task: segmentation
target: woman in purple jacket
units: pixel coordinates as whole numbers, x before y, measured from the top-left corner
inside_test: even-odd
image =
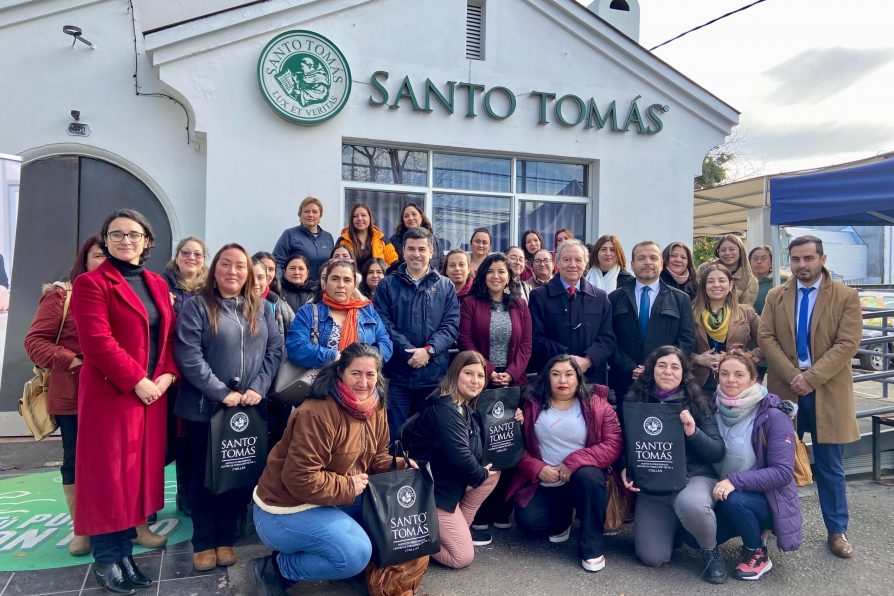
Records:
[[[791,402],[781,400],[758,383],[756,367],[750,358],[730,353],[719,366],[719,385],[715,393],[717,408],[716,419],[725,443],[725,456],[717,466],[720,479],[713,488],[718,522],[718,544],[734,536],[742,536],[743,545],[741,561],[734,569],[734,577],[744,580],[758,580],[773,568],[762,536],[770,529],[776,534],[778,547],[783,551],[799,550],[802,539],[802,520],[799,500],[794,478],[795,440],[792,420],[798,407]]]
[[[489,388],[501,388],[527,384],[526,371],[532,348],[532,323],[527,304],[521,296],[520,280],[512,272],[505,254],[495,253],[485,258],[477,271],[468,294],[461,304],[460,330],[458,344],[461,351],[472,350],[484,355],[487,366],[486,375]],[[503,470],[499,483],[478,511],[472,527],[478,532],[487,532],[492,522],[497,528],[506,529],[512,527],[509,520],[513,505],[506,498],[506,492],[514,475],[514,470]]]

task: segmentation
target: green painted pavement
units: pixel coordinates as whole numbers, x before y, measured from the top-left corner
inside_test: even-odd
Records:
[[[26,475],[0,480],[0,571],[20,571],[67,567],[93,562],[92,556],[74,557],[69,555],[67,548],[72,536],[71,522],[61,485],[61,477],[58,471],[53,471]],[[174,466],[170,465],[165,469],[165,508],[158,513],[158,521],[150,526],[154,531],[168,536],[168,544],[176,544],[188,540],[192,534],[192,525],[190,519],[176,511],[176,477]],[[135,553],[148,552],[143,547],[135,546]]]

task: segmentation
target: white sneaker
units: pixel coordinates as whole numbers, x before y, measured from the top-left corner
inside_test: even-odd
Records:
[[[597,572],[605,568],[605,557],[600,555],[600,557],[591,559],[581,560],[581,564],[584,569],[591,572]]]
[[[549,536],[549,541],[552,543],[562,543],[568,540],[571,532],[572,525],[569,525],[567,529],[563,532],[559,534]]]
[[[472,524],[471,527],[472,530],[485,531],[489,529],[489,525],[487,524]]]
[[[511,522],[506,521],[508,522],[496,522],[493,524],[495,528],[502,529],[511,529],[512,525]]]

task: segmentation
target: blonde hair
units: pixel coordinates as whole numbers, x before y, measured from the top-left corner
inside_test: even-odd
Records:
[[[724,305],[729,311],[731,315],[731,321],[741,321],[745,319],[745,314],[738,301],[735,283],[731,273],[728,268],[721,264],[711,264],[704,267],[698,280],[698,289],[692,304],[693,315],[697,322],[701,321],[701,317],[704,310],[709,309],[710,304],[706,296],[706,291],[708,274],[717,270],[726,276],[730,283],[730,290],[725,298]]]

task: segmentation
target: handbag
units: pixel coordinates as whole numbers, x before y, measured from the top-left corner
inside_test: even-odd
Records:
[[[22,417],[29,432],[39,441],[54,433],[59,426],[54,416],[48,413],[47,396],[50,370],[34,365],[33,370],[34,375],[24,384],[22,396],[18,403],[18,412]],[[58,344],[68,312],[71,298],[71,283],[65,282],[65,289],[66,293],[61,320],[54,344]]]
[[[607,507],[604,524],[604,532],[613,532],[620,529],[629,515],[632,507],[635,496],[625,489],[613,469],[610,466],[606,471],[606,489],[608,497]]]
[[[668,495],[678,492],[687,486],[688,482],[686,459],[686,443],[680,416],[682,408],[680,403],[657,403],[623,402],[624,435],[627,458],[627,478],[632,481],[645,493],[653,495]]]
[[[484,454],[484,463],[491,463],[494,470],[510,470],[522,459],[523,451],[521,424],[514,418],[515,410],[519,407],[520,390],[517,386],[501,388],[487,389],[481,392],[476,401],[476,409],[481,423]]]
[[[428,462],[417,462],[418,469],[410,467],[408,456],[397,441],[394,447],[396,453],[401,453],[408,465],[404,470],[397,470],[397,455],[392,456],[391,471],[369,476],[367,488],[361,493],[362,513],[362,524],[372,544],[372,560],[377,567],[389,567],[440,552],[440,538],[437,512],[434,496],[434,481]]]
[[[807,486],[813,482],[813,475],[806,446],[802,440],[798,437],[797,433],[794,433],[795,439],[795,449],[794,472],[795,483],[799,487]]]
[[[364,571],[369,596],[414,596],[421,586],[423,576],[429,564],[429,556],[423,556],[406,562],[381,568],[370,562]]]
[[[207,490],[216,496],[232,490],[252,487],[256,485],[265,467],[268,453],[267,447],[268,429],[266,411],[266,404],[263,400],[259,405],[227,407],[220,404],[210,417],[204,485]]]
[[[288,405],[297,406],[301,404],[307,396],[320,370],[319,368],[307,368],[294,364],[284,351],[283,360],[274,379],[273,385],[270,396]],[[311,343],[315,345],[319,344],[319,316],[317,303],[312,303],[313,315],[313,327],[310,335]]]

